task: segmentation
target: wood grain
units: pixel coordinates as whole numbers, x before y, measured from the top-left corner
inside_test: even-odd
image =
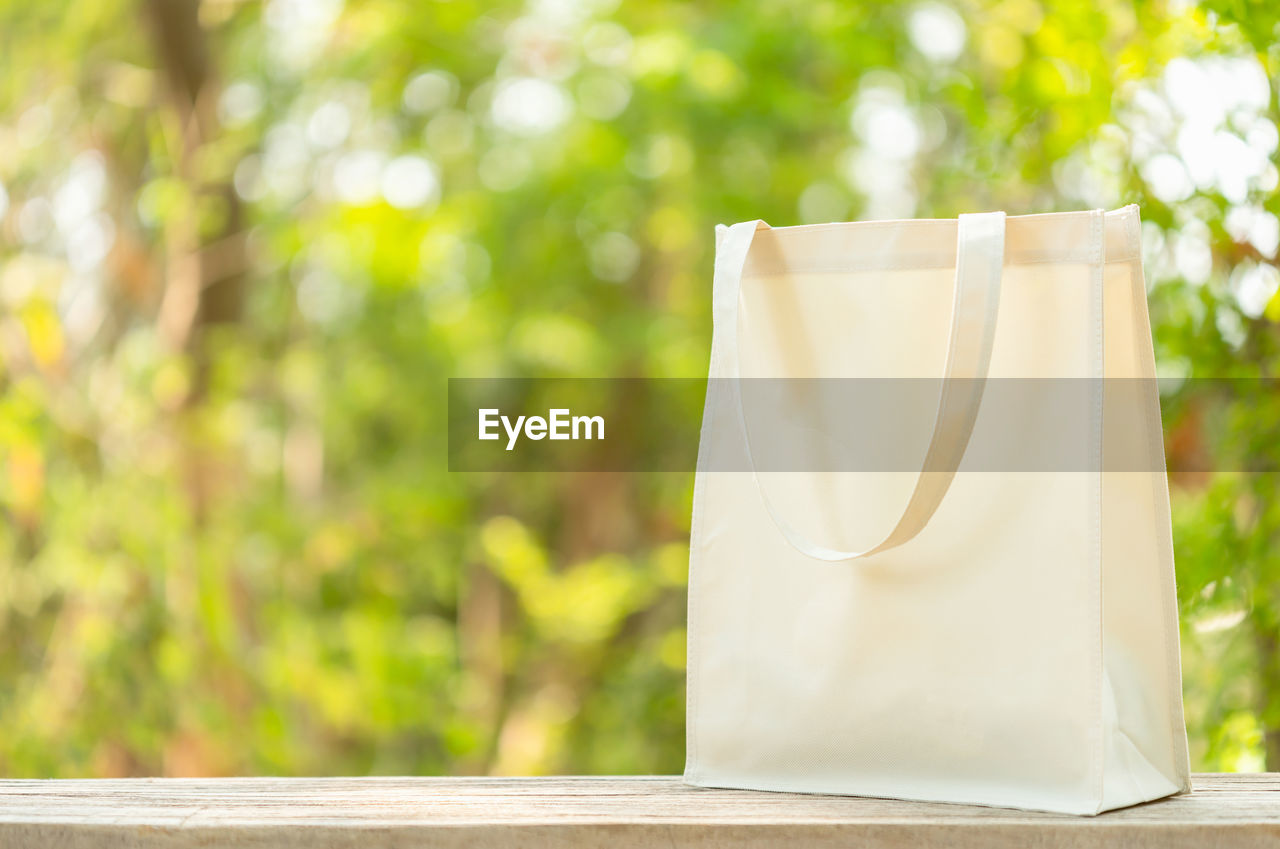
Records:
[[[860,798],[692,788],[671,777],[453,778],[277,778],[0,781],[0,846],[113,847],[371,847],[621,847],[859,847],[863,849],[940,846],[970,849],[1045,847],[1280,847],[1280,773],[1250,775],[1197,774],[1194,793],[1088,818],[987,808]]]

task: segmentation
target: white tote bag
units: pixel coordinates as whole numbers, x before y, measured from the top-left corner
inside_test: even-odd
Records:
[[[776,228],[754,221],[717,229],[711,370],[694,497],[689,584],[687,782],[699,786],[875,796],[1090,814],[1190,790],[1182,709],[1170,519],[1136,206],[1115,210],[1010,217],[991,212],[946,220],[863,222]],[[806,441],[814,428],[802,419],[771,429],[744,411],[740,378],[930,378],[940,386],[928,415],[915,415],[902,429],[921,459],[917,468],[842,471],[758,469],[755,460],[767,441]],[[1005,378],[1075,381],[1089,393],[1082,413],[1089,464],[1075,469],[965,468],[966,449],[1003,429],[1029,445],[1060,426],[1064,411],[1049,404],[991,411],[991,387]],[[1100,460],[1111,378],[1129,378],[1137,412],[1107,421],[1108,453],[1131,451],[1154,459],[1150,465],[1114,470]],[[726,445],[748,460],[745,469],[715,467],[707,458]]]

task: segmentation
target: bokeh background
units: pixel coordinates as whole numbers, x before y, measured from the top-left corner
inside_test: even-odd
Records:
[[[1274,377],[1280,360],[1276,3],[987,0],[699,2],[343,0],[2,0],[0,29],[0,774],[11,776],[400,773],[679,772],[683,762],[684,599],[691,474],[449,475],[443,459],[448,376],[705,376],[710,337],[712,225],[763,216],[776,225],[873,217],[941,217],[997,207],[1012,213],[1140,204],[1172,476],[1188,715],[1196,769],[1280,770],[1280,508],[1273,475],[1212,472],[1280,460],[1280,398],[1264,381],[1215,399],[1186,376]]]

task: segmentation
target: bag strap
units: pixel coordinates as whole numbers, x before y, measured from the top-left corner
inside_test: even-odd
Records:
[[[850,552],[827,548],[810,541],[780,515],[760,480],[752,452],[741,395],[738,325],[742,273],[755,233],[770,226],[758,219],[722,229],[716,255],[713,290],[713,318],[726,356],[731,408],[736,409],[751,474],[771,520],[793,548],[814,560],[840,562],[867,557],[902,545],[920,533],[940,505],[959,466],[973,430],[988,375],[997,317],[1004,255],[1005,212],[960,215],[958,222],[956,273],[949,343],[936,421],[919,477],[902,516],[884,539],[867,550]]]

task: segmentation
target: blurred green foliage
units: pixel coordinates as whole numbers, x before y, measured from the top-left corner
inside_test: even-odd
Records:
[[[704,376],[713,224],[762,217],[776,224],[869,217],[938,217],[997,207],[1012,213],[1140,203],[1158,355],[1165,374],[1274,376],[1277,348],[1277,12],[1266,3],[986,0],[904,3],[769,0],[760,4],[533,0],[529,4],[384,0],[73,0],[0,4],[0,650],[0,774],[15,776],[273,773],[678,772],[683,760],[684,596],[691,475],[449,475],[443,462],[447,376]],[[1181,474],[1180,467],[1274,457],[1280,399],[1262,389],[1211,417],[1191,383],[1167,396],[1189,720],[1197,769],[1280,769],[1280,516],[1273,475]]]

